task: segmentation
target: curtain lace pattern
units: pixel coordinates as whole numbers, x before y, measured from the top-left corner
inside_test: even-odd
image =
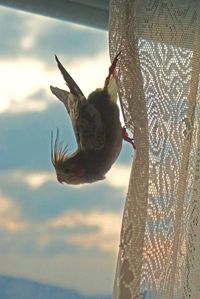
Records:
[[[199,77],[200,65],[200,4],[198,0],[110,0],[110,16],[109,33],[111,58],[121,51],[120,62],[117,67],[117,78],[120,98],[126,125],[134,135],[136,149],[136,153],[133,163],[123,217],[120,240],[120,245],[113,294],[113,299],[200,299],[200,293],[200,119]]]

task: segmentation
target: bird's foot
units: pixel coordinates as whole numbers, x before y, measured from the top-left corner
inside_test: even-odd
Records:
[[[120,51],[115,57],[110,67],[109,68],[109,73],[107,77],[106,78],[105,82],[105,86],[106,88],[109,83],[109,80],[112,79],[110,78],[114,76],[114,72],[118,61],[118,58],[121,53]]]
[[[110,67],[109,66],[109,71],[108,78],[111,78],[109,77],[114,76],[114,72],[118,61],[118,58],[121,53],[120,51],[115,57]]]
[[[125,125],[122,129],[122,137],[123,139],[131,144],[132,144],[133,148],[136,149],[134,142],[134,139],[129,137],[127,132],[126,129]]]

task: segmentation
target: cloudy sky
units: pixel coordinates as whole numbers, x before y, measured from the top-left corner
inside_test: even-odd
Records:
[[[88,293],[111,293],[113,282],[118,248],[121,219],[126,193],[132,158],[132,149],[130,145],[124,144],[120,156],[105,180],[94,184],[75,187],[67,185],[60,185],[56,180],[55,173],[50,161],[50,131],[58,127],[61,131],[63,138],[69,145],[72,151],[76,146],[69,118],[63,106],[51,93],[49,89],[50,84],[65,88],[64,82],[54,60],[55,53],[80,86],[83,92],[87,95],[94,89],[102,86],[109,66],[108,43],[108,37],[107,32],[89,28],[74,24],[0,7],[0,78],[1,82],[0,97],[0,248],[0,274],[5,274],[34,279],[39,281],[76,289]]]

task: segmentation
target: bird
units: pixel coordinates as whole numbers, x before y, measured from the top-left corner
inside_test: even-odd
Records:
[[[118,157],[122,147],[122,142],[123,138],[129,142],[134,146],[133,139],[128,136],[125,129],[121,125],[119,115],[119,109],[117,103],[117,89],[114,74],[115,70],[120,54],[119,52],[115,57],[109,69],[109,73],[105,80],[103,88],[98,88],[89,94],[87,100],[79,87],[61,63],[55,54],[55,58],[58,67],[70,91],[63,90],[57,87],[50,86],[51,91],[64,105],[71,119],[72,125],[75,134],[77,145],[77,150],[73,153],[69,154],[67,145],[64,146],[59,136],[59,130],[58,128],[55,139],[51,131],[51,160],[56,172],[58,182],[75,185],[87,183],[91,183],[105,179],[105,175],[110,169]]]

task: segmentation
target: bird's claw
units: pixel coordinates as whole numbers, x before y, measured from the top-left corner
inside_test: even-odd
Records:
[[[115,57],[110,67],[109,66],[109,71],[108,78],[111,78],[109,77],[114,76],[114,72],[118,61],[118,58],[121,53],[120,51]]]
[[[123,140],[124,140],[130,143],[131,145],[132,143],[133,148],[136,149],[134,142],[134,139],[129,137],[127,132],[126,129],[125,125],[122,129],[122,136]]]
[[[114,76],[114,72],[118,61],[118,58],[121,53],[120,51],[115,57],[110,67],[109,68],[109,73],[107,77],[106,78],[104,88],[107,88],[108,84],[109,84],[110,78]]]

